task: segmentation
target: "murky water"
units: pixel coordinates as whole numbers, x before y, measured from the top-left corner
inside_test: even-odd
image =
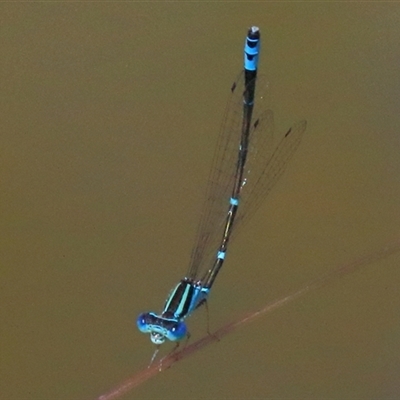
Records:
[[[260,69],[270,80],[278,137],[294,120],[308,119],[307,135],[283,178],[255,217],[236,238],[210,299],[210,322],[215,328],[286,294],[326,272],[399,239],[400,207],[400,135],[398,54],[400,11],[396,4],[352,4],[171,3],[25,4],[2,4],[0,14],[3,55],[1,62],[2,177],[1,262],[1,399],[69,399],[94,398],[146,365],[153,351],[150,340],[136,331],[135,318],[140,311],[160,309],[170,288],[185,273],[198,218],[198,212],[230,84],[242,66],[242,45],[248,25],[257,24],[263,33]],[[399,396],[399,254],[369,265],[262,318],[187,359],[125,397],[135,399],[225,398],[300,399],[393,399]],[[200,311],[188,320],[194,339],[205,333],[206,312]]]

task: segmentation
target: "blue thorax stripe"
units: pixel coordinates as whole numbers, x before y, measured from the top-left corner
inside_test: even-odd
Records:
[[[192,284],[188,281],[182,280],[173,290],[167,300],[162,314],[168,317],[173,317],[177,319],[184,318],[189,312],[195,290]]]

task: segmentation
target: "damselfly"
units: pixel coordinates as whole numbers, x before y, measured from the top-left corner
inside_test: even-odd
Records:
[[[260,44],[260,35],[258,27],[251,27],[248,32],[245,44],[244,71],[232,87],[215,154],[207,188],[206,198],[188,271],[186,275],[176,286],[168,297],[161,313],[147,312],[138,316],[137,325],[139,330],[150,335],[151,341],[158,346],[166,340],[179,341],[189,334],[184,320],[197,308],[206,302],[212,286],[224,262],[227,250],[233,231],[246,213],[246,220],[253,214],[267,194],[283,173],[288,162],[298,146],[306,127],[306,121],[299,122],[289,129],[277,147],[272,152],[273,114],[269,109],[257,114],[265,99],[264,91],[268,89],[265,85],[261,85],[257,76],[257,69]]]

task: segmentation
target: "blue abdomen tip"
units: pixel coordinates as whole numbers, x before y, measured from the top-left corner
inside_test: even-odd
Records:
[[[251,71],[256,71],[258,63],[258,58],[260,47],[260,32],[258,27],[252,26],[248,31],[245,44],[244,53],[244,69]]]

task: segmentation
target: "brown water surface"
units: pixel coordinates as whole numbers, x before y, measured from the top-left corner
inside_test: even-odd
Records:
[[[213,328],[285,295],[334,268],[399,239],[400,209],[400,119],[399,106],[400,8],[396,3],[74,3],[4,3],[0,6],[1,58],[1,237],[1,400],[94,398],[145,365],[154,350],[148,338],[136,331],[135,318],[140,311],[160,309],[170,288],[186,271],[212,155],[228,91],[242,64],[242,48],[247,27],[255,23],[262,31],[260,70],[270,79],[278,137],[296,120],[308,119],[307,134],[288,170],[255,217],[236,238],[209,301],[210,323]],[[370,265],[300,299],[224,338],[127,395],[126,399],[356,399],[392,399],[400,397],[399,254]],[[194,338],[204,335],[206,316],[202,310],[188,320]]]

